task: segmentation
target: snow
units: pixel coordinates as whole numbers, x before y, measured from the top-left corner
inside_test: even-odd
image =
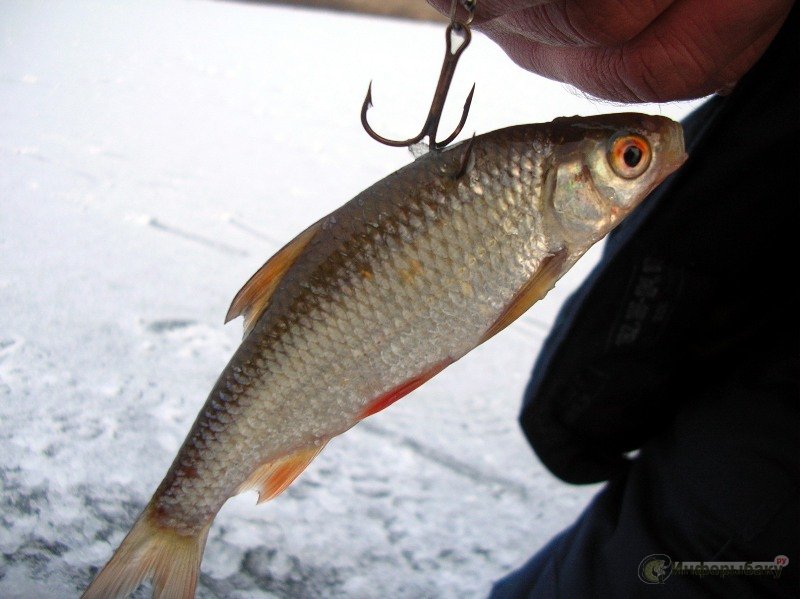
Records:
[[[37,2],[6,0],[0,10],[0,502],[0,597],[75,597],[112,553],[163,476],[214,380],[239,342],[240,324],[221,325],[231,297],[268,256],[303,228],[410,159],[406,151],[380,146],[362,131],[358,115],[369,80],[374,79],[372,123],[385,136],[410,136],[424,121],[444,48],[443,26],[270,6],[202,1]],[[246,598],[311,597],[477,597],[574,519],[597,488],[567,486],[545,471],[528,448],[515,419],[533,360],[561,303],[597,260],[597,247],[520,321],[407,398],[334,440],[284,496],[256,508],[254,493],[234,498],[224,507],[210,533],[198,597]],[[477,34],[459,66],[442,128],[454,125],[472,80],[478,84],[463,137],[511,124],[544,121],[563,115],[622,111],[520,70],[486,39]],[[693,105],[636,107],[678,118]]]

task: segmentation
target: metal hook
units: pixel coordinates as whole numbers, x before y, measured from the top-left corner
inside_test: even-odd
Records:
[[[468,12],[467,20],[460,22],[455,19],[457,0],[452,1],[450,14],[450,22],[445,32],[446,40],[446,51],[438,81],[427,118],[420,133],[414,137],[401,141],[387,139],[374,131],[369,124],[367,118],[367,112],[372,105],[371,81],[361,111],[361,121],[364,128],[371,137],[383,144],[395,147],[410,146],[420,141],[427,136],[429,148],[433,150],[439,150],[450,144],[461,131],[467,118],[475,88],[474,83],[464,105],[461,118],[455,130],[444,140],[437,142],[436,136],[445,101],[459,58],[471,41],[470,25],[473,19],[476,4],[476,0],[460,0]],[[453,34],[464,36],[460,44],[453,52]]]

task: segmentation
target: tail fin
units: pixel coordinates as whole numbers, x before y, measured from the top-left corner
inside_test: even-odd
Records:
[[[149,505],[136,522],[110,560],[83,594],[81,599],[109,599],[126,597],[146,579],[153,578],[153,598],[158,599],[194,599],[199,569],[210,523],[195,536],[182,535],[171,529],[159,525],[153,520],[151,507]]]

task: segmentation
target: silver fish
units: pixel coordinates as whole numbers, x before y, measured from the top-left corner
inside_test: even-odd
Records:
[[[424,156],[378,182],[304,231],[269,260],[245,285],[233,301],[227,320],[244,315],[245,338],[217,381],[169,471],[122,544],[85,593],[85,599],[123,597],[152,576],[155,597],[193,597],[207,533],[219,509],[230,496],[255,488],[263,502],[284,490],[332,438],[400,398],[503,329],[542,297],[588,248],[614,228],[659,183],[682,164],[686,157],[680,125],[666,118],[636,114],[617,114],[587,118],[561,118],[547,124],[517,126],[499,130]]]

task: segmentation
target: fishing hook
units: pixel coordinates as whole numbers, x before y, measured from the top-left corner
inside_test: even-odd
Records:
[[[445,32],[446,42],[446,51],[438,81],[427,118],[420,133],[414,137],[401,141],[388,139],[376,133],[369,124],[367,118],[368,109],[372,106],[371,81],[361,110],[361,121],[364,128],[371,137],[383,144],[395,147],[410,146],[421,141],[424,137],[428,136],[428,145],[431,150],[440,150],[452,142],[461,131],[467,118],[475,88],[474,83],[464,105],[461,118],[455,130],[444,140],[437,142],[436,136],[445,101],[459,58],[471,41],[470,25],[473,19],[477,0],[461,0],[461,4],[469,12],[465,22],[457,21],[455,17],[457,1],[453,0],[450,13],[450,22]],[[463,40],[453,51],[453,35],[460,35]]]

